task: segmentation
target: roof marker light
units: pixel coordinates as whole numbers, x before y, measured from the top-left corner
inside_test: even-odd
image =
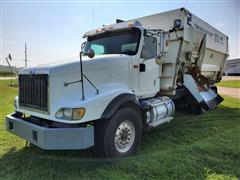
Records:
[[[128,26],[131,27],[133,26],[133,23],[128,23]]]

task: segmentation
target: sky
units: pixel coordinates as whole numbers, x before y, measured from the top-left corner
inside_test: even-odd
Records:
[[[183,1],[179,0],[172,0],[168,1],[154,0],[146,1],[142,0],[138,1],[134,0],[124,1],[119,0],[115,1],[105,0],[83,1],[36,1],[30,0],[26,1],[0,0],[0,17],[1,21],[0,26],[1,41],[0,45],[1,47],[1,64],[6,64],[5,59],[10,52],[12,56],[12,65],[19,67],[24,67],[24,43],[27,42],[28,66],[64,61],[77,58],[80,50],[81,44],[84,40],[82,37],[85,32],[95,28],[114,23],[117,18],[126,20],[162,12],[178,8],[184,7],[222,32],[229,37],[229,44],[230,54],[229,59],[240,58],[240,4],[238,0],[197,0],[193,1],[187,0]]]

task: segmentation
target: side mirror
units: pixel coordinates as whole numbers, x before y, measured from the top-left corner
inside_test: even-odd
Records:
[[[87,54],[89,58],[93,58],[95,55],[95,54],[94,50],[90,48],[87,52],[86,54]]]
[[[83,53],[86,45],[86,42],[85,42],[81,44],[81,50]]]
[[[10,53],[8,57],[11,61],[12,60],[11,55]]]

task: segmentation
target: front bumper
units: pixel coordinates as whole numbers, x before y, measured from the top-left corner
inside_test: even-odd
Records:
[[[93,126],[86,127],[70,128],[49,128],[34,124],[17,117],[14,117],[14,113],[6,116],[6,129],[10,132],[24,139],[41,148],[41,149],[50,150],[56,150],[79,149],[85,149],[90,147],[94,145],[94,130]]]

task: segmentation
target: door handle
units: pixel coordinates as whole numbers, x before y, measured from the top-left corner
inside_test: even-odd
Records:
[[[146,65],[144,63],[140,63],[139,66],[139,72],[145,72],[146,70]]]

